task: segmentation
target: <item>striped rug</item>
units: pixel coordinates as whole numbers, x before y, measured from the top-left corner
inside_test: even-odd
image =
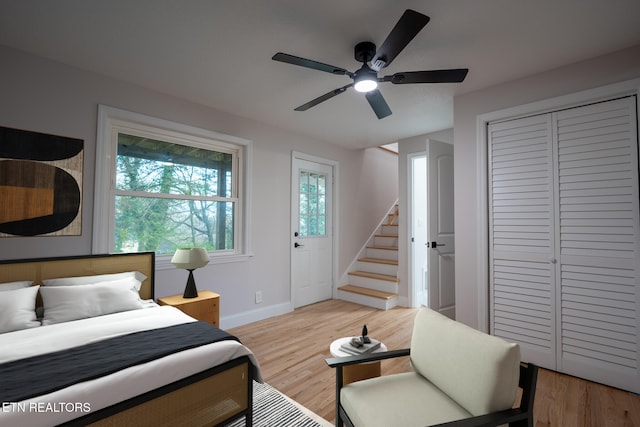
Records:
[[[267,384],[263,384],[254,382],[253,423],[254,427],[322,427],[322,425],[315,421],[304,413],[279,392]],[[245,427],[245,421],[242,417],[241,419],[227,425],[226,427]]]

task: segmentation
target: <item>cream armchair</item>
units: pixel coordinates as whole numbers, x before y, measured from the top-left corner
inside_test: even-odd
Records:
[[[336,369],[336,426],[365,427],[403,427],[443,425],[450,426],[495,426],[506,424],[513,426],[533,426],[533,407],[538,367],[532,364],[521,364],[519,346],[481,332],[446,317],[423,306],[416,315],[410,349],[390,351],[350,357],[326,359],[328,365]],[[413,372],[390,375],[356,382],[343,386],[342,368],[348,365],[392,358],[410,355]],[[523,388],[519,407],[513,408],[517,395],[518,387]]]

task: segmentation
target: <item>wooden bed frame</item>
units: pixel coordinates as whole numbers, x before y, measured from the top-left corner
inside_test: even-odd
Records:
[[[88,414],[82,417],[63,424],[65,426],[74,426],[161,425],[183,425],[204,426],[221,425],[237,418],[245,417],[247,427],[252,425],[253,380],[256,375],[255,369],[247,356],[239,358],[103,409]],[[139,292],[142,299],[154,299],[155,252],[143,252],[141,253],[76,256],[69,257],[0,261],[0,283],[28,280],[41,285],[44,279],[115,273],[131,271],[139,271],[147,276]]]

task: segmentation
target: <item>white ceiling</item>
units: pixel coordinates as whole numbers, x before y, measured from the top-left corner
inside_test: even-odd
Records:
[[[0,0],[0,44],[32,53],[292,131],[353,148],[385,144],[407,137],[453,127],[453,95],[469,92],[631,46],[640,44],[640,0],[331,0]],[[380,76],[405,71],[451,68],[470,68],[466,81],[460,84],[382,85],[380,89],[394,114],[379,121],[364,98],[352,89],[303,113],[292,109],[351,81],[347,78],[270,60],[279,51],[356,71],[360,64],[353,58],[353,46],[360,41],[372,41],[379,46],[407,7],[432,17],[430,22]]]

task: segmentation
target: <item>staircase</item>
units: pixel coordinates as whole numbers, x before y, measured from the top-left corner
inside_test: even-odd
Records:
[[[379,226],[377,231],[369,240],[347,274],[349,283],[338,288],[338,299],[344,300],[385,310],[395,307],[398,302],[398,205],[396,204],[389,213],[385,221]]]

